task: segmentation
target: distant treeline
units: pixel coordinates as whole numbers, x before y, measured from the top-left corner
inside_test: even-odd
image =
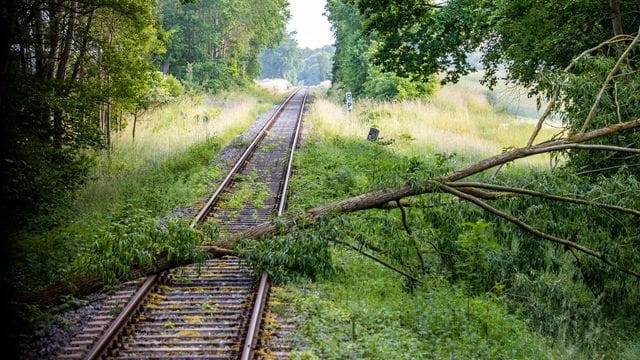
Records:
[[[331,80],[331,72],[333,64],[333,56],[336,49],[332,46],[325,46],[321,48],[313,49],[299,47],[295,39],[289,33],[280,43],[276,48],[264,50],[260,57],[261,70],[260,79],[277,78],[282,78],[287,80],[293,84],[314,85],[318,84],[326,80]]]

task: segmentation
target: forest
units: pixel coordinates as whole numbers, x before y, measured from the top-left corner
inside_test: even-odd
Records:
[[[52,358],[61,345],[41,346],[55,329],[78,327],[65,315],[92,303],[93,296],[143,275],[232,253],[272,278],[278,316],[294,316],[291,359],[340,358],[637,359],[640,353],[640,0],[529,1],[327,0],[325,9],[336,43],[317,49],[301,48],[286,26],[291,15],[287,0],[56,0],[6,0],[1,11],[0,111],[2,115],[1,206],[3,325],[17,358]],[[331,80],[331,88],[313,87],[304,117],[305,138],[296,154],[288,208],[284,215],[235,234],[223,234],[214,226],[188,227],[193,213],[224,174],[223,154],[249,144],[241,135],[286,96],[261,89],[258,80],[282,78],[294,85],[312,86]],[[262,195],[246,176],[242,202],[256,202]],[[353,93],[353,110],[344,107],[345,92]],[[381,131],[378,141],[366,140],[371,127]]]

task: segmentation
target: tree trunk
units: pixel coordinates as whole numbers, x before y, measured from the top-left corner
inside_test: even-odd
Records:
[[[84,29],[82,42],[80,46],[80,51],[78,56],[74,64],[71,79],[75,80],[78,76],[82,67],[82,62],[87,50],[88,43],[90,31],[94,13],[95,9],[92,9],[88,16],[85,28]]]
[[[112,149],[111,147],[112,143],[111,138],[111,125],[112,107],[111,103],[107,103],[107,108],[105,120],[105,128],[106,140],[108,152],[108,157],[110,161],[111,158],[111,153]]]
[[[104,110],[103,112],[104,105],[100,104],[98,108],[98,122],[97,126],[100,132],[100,140],[103,141],[104,141],[104,129],[103,125],[104,123],[103,118],[105,117],[103,116]]]
[[[45,56],[42,24],[43,20],[43,10],[39,7],[35,10],[34,23],[34,41],[35,63],[36,67],[35,72],[36,77],[44,80],[46,72],[45,69]]]
[[[58,68],[56,74],[56,79],[61,80],[65,80],[67,71],[67,66],[73,42],[73,38],[75,33],[75,28],[77,4],[75,1],[71,1],[71,7],[65,37],[65,41],[64,46],[60,55],[60,59],[58,64]]]
[[[135,139],[136,129],[138,114],[138,110],[135,110],[133,116],[134,114],[134,117],[132,129],[132,143],[135,143]]]
[[[612,26],[614,35],[621,35],[624,33],[622,24],[622,20],[621,18],[619,0],[609,0],[611,13]]]
[[[22,294],[16,298],[16,302],[45,306],[51,306],[59,303],[67,296],[83,296],[98,291],[102,290],[105,284],[96,274],[86,274],[73,279],[67,282],[53,284],[37,291]],[[171,269],[176,267],[188,265],[189,261],[178,262],[170,261],[165,257],[158,258],[154,265],[134,269],[127,277],[129,279],[134,279]],[[210,247],[206,251],[213,256],[221,257],[234,254],[229,250]]]
[[[59,34],[60,16],[59,5],[51,2],[49,9],[49,51],[46,68],[47,70],[47,79],[49,80],[54,79],[56,67],[56,63],[58,54],[59,46]]]
[[[394,201],[409,196],[434,192],[440,192],[440,186],[445,183],[453,182],[479,173],[485,170],[508,163],[521,158],[566,148],[562,147],[573,144],[577,144],[625,130],[640,128],[640,119],[612,125],[607,127],[529,147],[514,149],[469,165],[459,170],[453,171],[442,177],[426,180],[414,186],[406,185],[399,187],[373,191],[311,209],[300,215],[292,215],[280,218],[277,224],[266,222],[222,239],[213,246],[204,246],[200,248],[211,255],[218,256],[234,254],[232,250],[241,239],[257,239],[265,236],[285,233],[294,226],[302,227],[307,226],[324,216],[381,207],[390,201]],[[50,305],[59,301],[62,296],[67,295],[80,296],[101,289],[103,285],[99,278],[94,275],[87,275],[73,279],[69,283],[52,285],[40,290],[20,296],[17,301],[43,305]],[[188,265],[188,261],[171,263],[161,256],[154,265],[135,269],[122,280],[131,280],[146,274],[167,270],[174,267]]]

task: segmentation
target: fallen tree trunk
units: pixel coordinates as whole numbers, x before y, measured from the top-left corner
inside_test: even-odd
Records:
[[[563,139],[554,140],[532,146],[514,149],[485,159],[435,179],[427,179],[416,186],[405,185],[399,187],[373,191],[317,207],[298,215],[291,215],[279,218],[276,223],[266,222],[219,240],[212,246],[205,246],[201,249],[212,256],[233,255],[232,250],[241,239],[254,239],[282,233],[295,226],[308,226],[324,216],[383,207],[389,202],[416,195],[443,191],[440,185],[457,181],[495,167],[529,156],[563,150],[584,148],[581,143],[625,130],[640,128],[640,118],[636,120],[615,124],[588,132],[579,134]],[[68,283],[52,285],[32,293],[19,296],[17,301],[42,305],[49,305],[58,302],[64,295],[80,296],[99,290],[104,286],[97,275],[85,275],[72,280]],[[175,267],[187,265],[189,261],[179,262],[170,262],[165,258],[158,258],[154,266],[136,269],[121,280],[131,280],[147,274],[168,270]],[[590,147],[589,150],[637,152],[637,149],[609,147]],[[596,251],[577,245],[575,249],[592,256]]]
[[[268,222],[263,223],[219,241],[216,245],[231,250],[240,239],[252,239],[264,236],[277,234],[280,229],[287,229],[299,223],[305,223],[312,222],[324,215],[332,213],[344,213],[380,207],[391,201],[399,200],[408,196],[440,191],[438,183],[445,183],[457,181],[484,171],[528,156],[580,147],[580,143],[624,130],[640,128],[640,119],[612,125],[565,139],[560,139],[529,147],[517,148],[498,155],[493,156],[452,172],[439,178],[427,180],[414,187],[407,185],[400,187],[373,191],[311,209],[300,216],[291,216],[283,217],[277,224]]]

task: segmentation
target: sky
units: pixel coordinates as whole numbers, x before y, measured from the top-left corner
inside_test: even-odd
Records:
[[[305,48],[318,48],[327,45],[332,45],[334,41],[330,28],[330,24],[324,15],[326,0],[289,0],[290,6],[291,18],[287,27],[288,32],[297,31],[296,38],[300,47]]]

